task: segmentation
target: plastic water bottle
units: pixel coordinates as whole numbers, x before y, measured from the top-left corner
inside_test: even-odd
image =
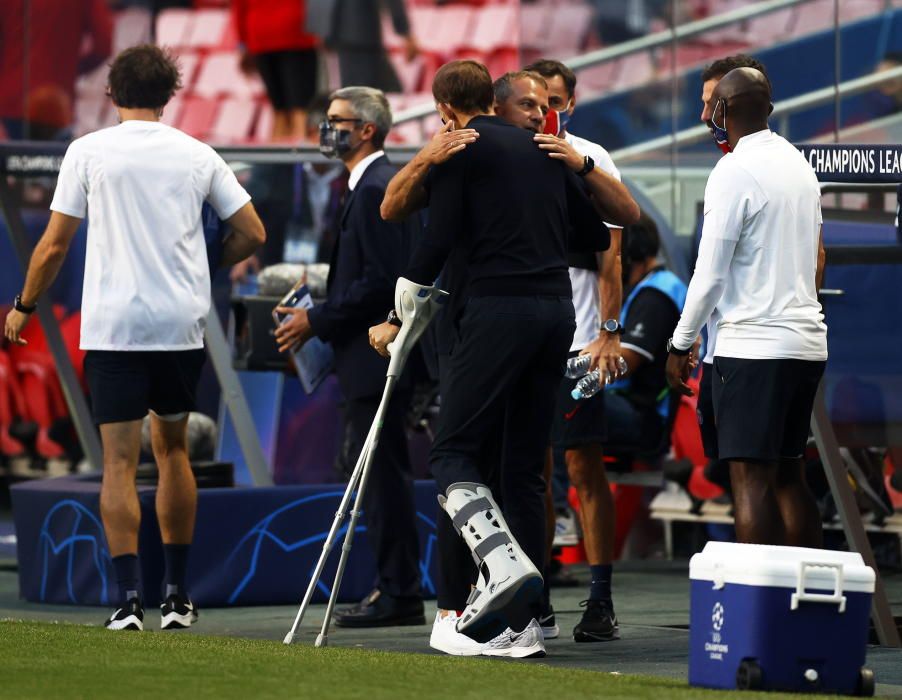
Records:
[[[605,369],[604,374],[604,383],[602,383],[602,371],[598,369],[588,373],[577,382],[576,387],[572,390],[571,395],[574,400],[580,400],[588,398],[595,395],[602,389],[604,384],[608,384],[611,382],[610,375]]]
[[[589,369],[591,361],[591,356],[587,354],[583,355],[578,355],[569,359],[566,365],[565,376],[568,378],[578,378],[586,375]]]

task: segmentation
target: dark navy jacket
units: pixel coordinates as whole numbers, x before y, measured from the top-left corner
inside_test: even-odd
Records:
[[[398,169],[383,156],[372,162],[367,168],[353,191],[349,192],[341,222],[339,235],[333,252],[328,280],[327,301],[308,312],[313,332],[322,340],[331,342],[335,353],[335,369],[344,397],[349,400],[382,396],[388,361],[377,354],[369,345],[367,332],[370,327],[384,321],[387,313],[394,305],[394,291],[397,279],[402,276],[408,263],[415,238],[420,230],[419,216],[415,216],[402,223],[388,223],[381,218],[379,210],[387,185]]]

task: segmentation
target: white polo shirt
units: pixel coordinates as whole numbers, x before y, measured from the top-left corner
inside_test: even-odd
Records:
[[[696,266],[681,319],[672,339],[676,348],[689,348],[715,307],[718,314],[715,356],[754,359],[778,359],[827,360],[826,327],[815,286],[819,236],[822,221],[819,186],[814,171],[798,150],[780,136],[766,129],[741,138],[732,153],[720,159],[708,179],[705,194],[703,231]]]
[[[585,269],[569,267],[577,328],[572,341],[571,352],[581,350],[598,337],[601,327],[599,289],[599,272]],[[581,155],[591,157],[597,167],[620,181],[621,175],[608,152],[600,145],[568,133],[563,137]],[[609,228],[621,228],[610,225]]]
[[[209,268],[201,216],[202,203],[209,202],[221,219],[228,219],[251,199],[222,158],[210,147],[163,123],[130,119],[118,125],[92,133],[71,142],[63,160],[50,210],[78,218],[89,216],[82,309],[80,348],[87,350],[141,351],[158,350],[185,350],[202,348],[205,323],[211,304]]]

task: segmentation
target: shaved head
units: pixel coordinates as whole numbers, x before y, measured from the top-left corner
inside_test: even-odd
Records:
[[[770,84],[765,74],[755,68],[743,67],[732,70],[722,78],[712,92],[710,103],[712,118],[719,123],[723,121],[730,136],[730,143],[735,145],[734,138],[738,140],[741,136],[767,128],[767,119],[772,110]]]

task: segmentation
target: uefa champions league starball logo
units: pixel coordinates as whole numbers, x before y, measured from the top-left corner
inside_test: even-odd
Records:
[[[718,602],[714,605],[712,613],[712,626],[715,632],[720,632],[724,624],[724,609],[721,603]]]

